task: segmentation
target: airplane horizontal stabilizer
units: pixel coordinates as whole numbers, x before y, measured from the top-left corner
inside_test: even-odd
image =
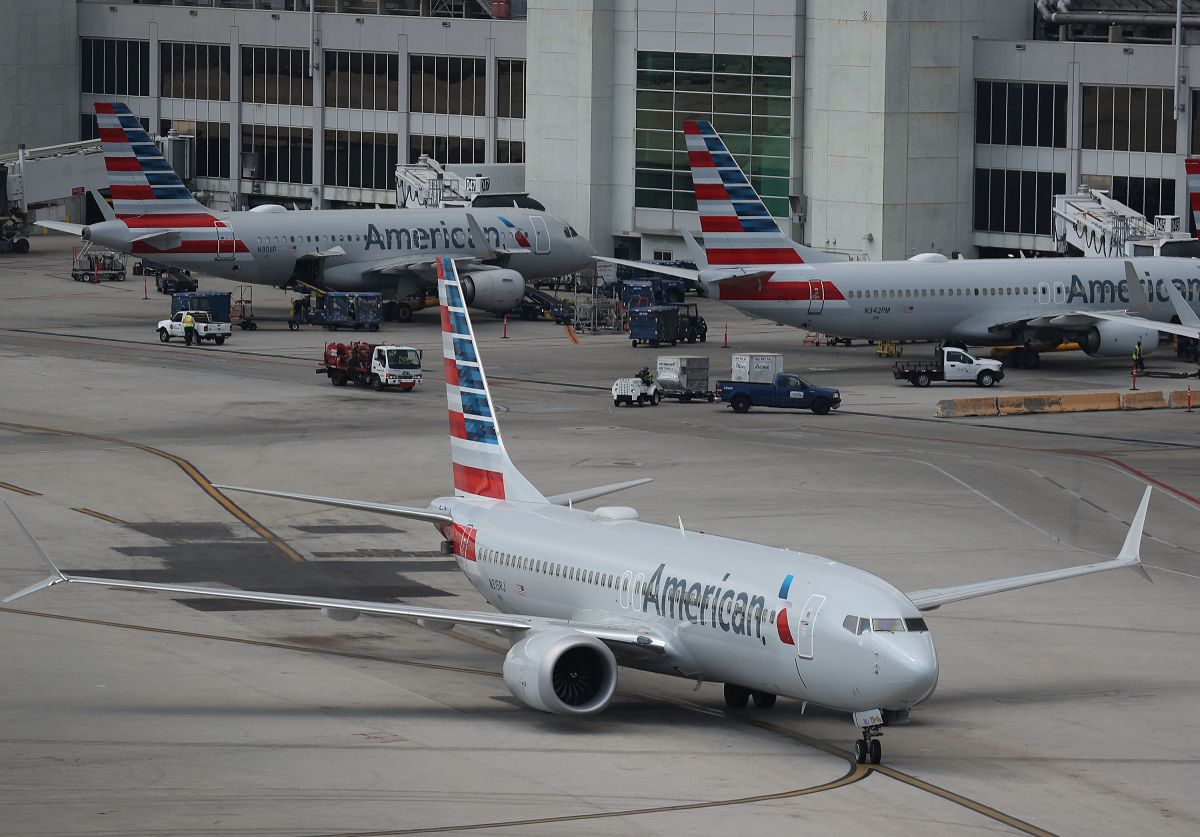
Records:
[[[611,257],[594,256],[597,261],[630,267],[641,270],[686,279],[699,280],[699,271],[676,267],[629,260],[619,259]]]
[[[923,590],[908,594],[908,598],[922,611],[933,610],[943,605],[1011,590],[1127,567],[1137,568],[1149,581],[1149,576],[1141,565],[1140,545],[1152,487],[1147,486],[1140,504],[1118,556],[1112,560],[1042,572],[950,587]]]
[[[614,493],[651,482],[654,478],[640,478],[638,479],[569,492],[551,496],[547,498],[551,503],[562,506],[585,501]]]
[[[78,236],[81,236],[85,226],[66,222],[54,221],[37,221],[34,225],[48,229]]]
[[[245,487],[213,484],[214,488],[255,494],[331,506],[408,518],[436,524],[452,524],[454,519],[448,514],[434,510],[400,506],[382,503],[352,500]]]

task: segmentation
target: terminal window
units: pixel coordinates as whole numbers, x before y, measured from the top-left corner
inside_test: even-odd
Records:
[[[339,130],[326,130],[324,148],[324,181],[326,185],[384,190],[389,189],[393,183],[398,154],[398,144],[396,135],[386,133]]]
[[[160,133],[165,136],[173,127],[182,135],[193,135],[196,139],[196,176],[202,177],[225,178],[230,177],[230,127],[228,123],[219,122],[161,119],[160,124]]]
[[[80,92],[124,96],[150,96],[150,46],[148,41],[94,38],[81,38],[80,72]]]
[[[523,163],[525,160],[524,155],[525,149],[523,141],[497,139],[496,163]]]
[[[250,152],[257,155],[258,167],[251,180],[298,183],[305,184],[312,182],[312,129],[296,127],[242,124],[242,156]]]
[[[230,47],[226,45],[164,42],[160,44],[160,96],[171,98],[229,101],[231,96],[230,61]]]
[[[499,59],[497,63],[497,101],[496,116],[506,118],[525,118],[525,60]]]
[[[981,144],[1008,145],[1065,148],[1067,133],[1067,85],[995,81],[976,81],[975,142]]]
[[[398,54],[326,50],[324,54],[324,87],[325,105],[329,107],[349,109],[398,111],[399,107],[400,73]]]
[[[308,49],[296,49],[269,47],[243,46],[241,50],[241,82],[242,102],[262,104],[312,105],[312,80],[308,75],[309,53]]]
[[[681,124],[687,118],[710,120],[774,217],[786,218],[791,211],[788,198],[791,167],[792,66],[790,57],[639,51],[637,55],[636,129],[635,134],[635,206],[694,211],[696,206]]]
[[[1176,153],[1176,125],[1173,116],[1173,90],[1165,88],[1084,85],[1082,93],[1081,148],[1088,149],[1160,153]]]
[[[975,168],[974,189],[974,229],[980,231],[1007,233],[1049,235],[1053,233],[1052,215],[1053,195],[1065,193],[1066,173]]]
[[[421,154],[425,154],[443,164],[480,164],[485,162],[485,141],[481,139],[452,136],[436,136],[411,134],[408,162],[415,164]]]
[[[450,56],[410,55],[410,79],[409,112],[455,115],[486,116],[486,60],[482,58],[467,58]]]

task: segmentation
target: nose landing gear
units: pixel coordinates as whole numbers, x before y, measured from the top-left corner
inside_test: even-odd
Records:
[[[881,743],[878,738],[882,735],[883,715],[879,709],[862,712],[854,712],[854,723],[861,728],[862,738],[856,741],[854,745],[855,761],[859,764],[879,764],[881,759]]]

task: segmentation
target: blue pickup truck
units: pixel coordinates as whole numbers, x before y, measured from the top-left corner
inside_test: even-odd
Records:
[[[746,413],[753,406],[780,408],[811,409],[814,414],[824,415],[841,405],[840,391],[831,388],[814,386],[795,374],[781,373],[776,375],[774,383],[760,383],[733,381],[717,381],[716,392],[722,401],[728,403],[735,412]]]

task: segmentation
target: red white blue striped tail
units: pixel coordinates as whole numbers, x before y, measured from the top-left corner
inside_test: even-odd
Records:
[[[1192,214],[1193,226],[1196,237],[1200,239],[1200,158],[1194,157],[1185,158],[1185,166],[1187,189],[1189,197],[1189,206]]]
[[[119,218],[147,215],[189,216],[199,214],[211,217],[207,209],[195,200],[127,106],[119,102],[96,102],[95,108],[114,208]],[[172,225],[164,221],[164,226]]]
[[[717,132],[708,121],[686,120],[683,126],[707,258],[711,266],[744,265],[776,265],[799,264],[805,262],[793,242],[784,235]]]
[[[547,499],[518,471],[505,450],[496,420],[494,407],[453,259],[439,256],[436,262],[441,313],[444,366],[446,379],[455,496],[525,502],[549,503]]]

